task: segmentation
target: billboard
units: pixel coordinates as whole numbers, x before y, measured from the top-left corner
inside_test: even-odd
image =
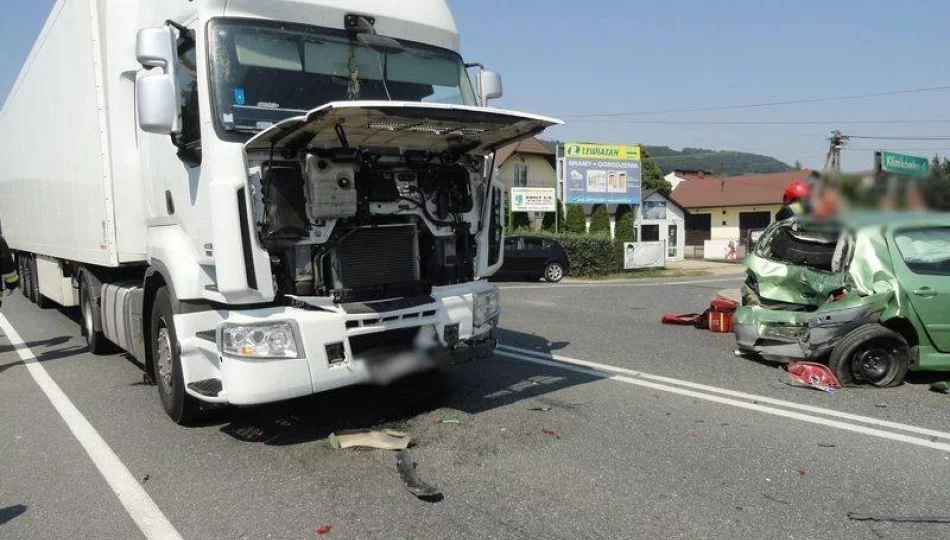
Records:
[[[552,212],[556,211],[556,188],[540,188],[512,187],[510,199],[512,212]]]
[[[564,164],[565,202],[569,204],[626,204],[635,205],[641,203],[641,150],[639,146],[571,143],[566,143]]]

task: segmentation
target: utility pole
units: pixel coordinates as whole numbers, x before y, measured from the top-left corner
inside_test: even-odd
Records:
[[[841,172],[841,152],[850,137],[844,134],[838,129],[831,131],[831,135],[828,139],[830,143],[829,149],[824,166],[824,172]]]

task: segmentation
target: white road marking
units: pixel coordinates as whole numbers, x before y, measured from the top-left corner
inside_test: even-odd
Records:
[[[181,536],[139,483],[92,425],[75,406],[48,373],[6,318],[0,313],[0,328],[14,347],[36,383],[43,391],[75,437],[83,447],[97,468],[146,538],[160,540],[181,540]]]
[[[603,371],[625,374],[634,377],[728,396],[755,402],[768,404],[837,418],[937,438],[950,440],[950,432],[945,432],[859,415],[772,398],[666,377],[646,373],[629,369],[551,354],[538,352],[500,344],[499,348],[510,350],[516,353],[537,356],[547,359],[552,359],[584,366]]]
[[[950,443],[909,435],[823,417],[830,416],[870,425],[929,436],[933,438],[950,439],[949,433],[892,422],[779,400],[644,373],[608,365],[501,345],[496,354],[523,361],[567,370],[602,378],[759,412],[919,446],[950,452]],[[784,407],[792,410],[762,405],[761,403]]]
[[[637,280],[630,280],[639,282],[623,283],[614,282],[594,283],[576,283],[554,284],[524,285],[499,285],[498,288],[502,290],[531,289],[540,289],[544,290],[551,289],[580,288],[603,287],[609,287],[613,286],[628,287],[669,286],[699,284],[729,282],[741,280],[743,277],[742,273],[729,276],[723,276],[722,278],[699,280],[668,282],[662,281],[640,282]]]

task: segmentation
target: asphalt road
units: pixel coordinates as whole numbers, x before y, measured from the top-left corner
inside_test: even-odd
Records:
[[[700,311],[717,290],[738,285],[735,277],[640,281],[606,285],[503,284],[503,348],[493,359],[412,378],[388,388],[354,388],[265,407],[217,410],[199,427],[176,427],[162,412],[155,387],[141,385],[142,368],[121,355],[96,356],[86,353],[73,310],[39,310],[17,295],[4,301],[2,312],[52,378],[183,538],[316,538],[318,526],[332,525],[325,538],[407,539],[566,538],[950,538],[950,525],[858,522],[846,515],[949,517],[950,397],[927,391],[932,377],[917,376],[900,388],[885,390],[848,389],[831,394],[787,386],[778,367],[735,358],[731,336],[659,325],[662,313]],[[1,538],[143,538],[143,533],[5,337],[0,337],[0,532]],[[379,426],[409,431],[416,444],[412,451],[421,478],[442,488],[445,499],[435,503],[416,500],[401,483],[390,451],[332,450],[325,439],[336,430]],[[440,423],[445,416],[458,416],[459,424]],[[552,407],[547,411],[530,410],[541,402]]]

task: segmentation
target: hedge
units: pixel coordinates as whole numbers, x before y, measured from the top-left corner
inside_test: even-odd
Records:
[[[576,205],[569,205],[568,207],[565,226],[565,231],[570,233],[579,234],[584,234],[586,231],[586,219],[583,207]]]
[[[554,239],[562,245],[567,254],[569,262],[569,275],[586,277],[604,275],[615,273],[620,269],[616,262],[613,245],[609,235],[591,235],[571,233],[553,234],[541,234],[545,236]]]

